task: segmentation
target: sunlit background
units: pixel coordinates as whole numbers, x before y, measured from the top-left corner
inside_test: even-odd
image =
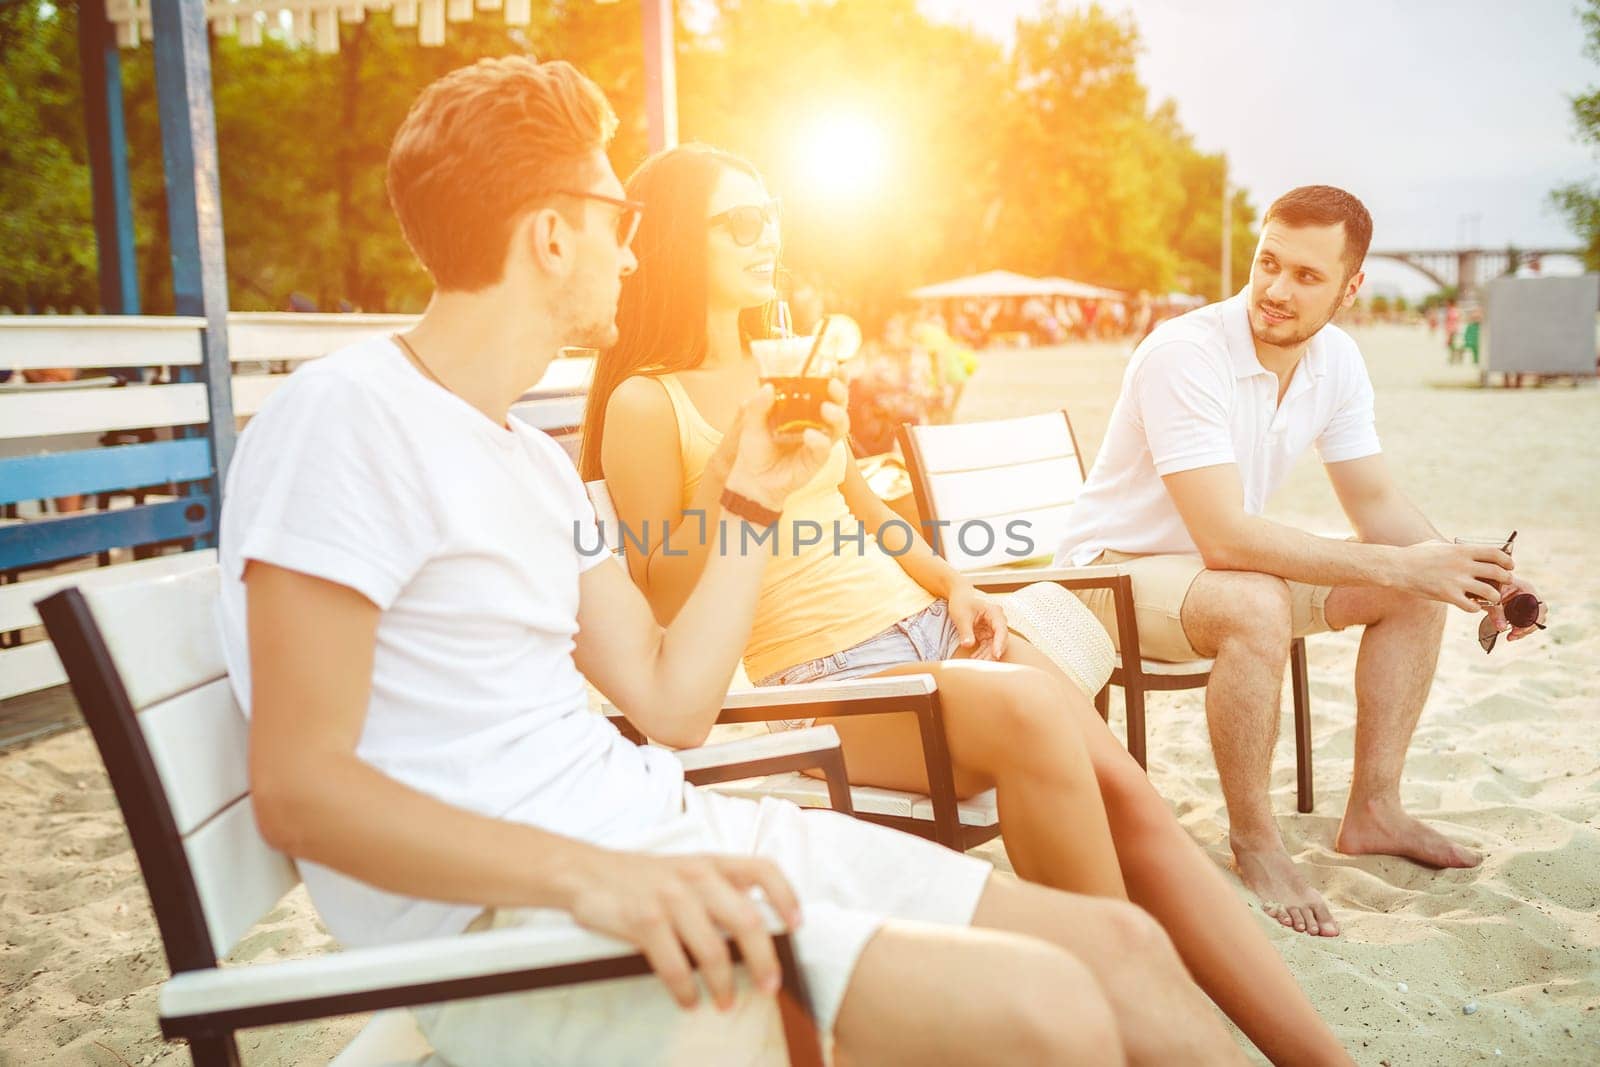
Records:
[[[1220,295],[1224,188],[1231,201],[1233,281],[1244,278],[1260,209],[1292,183],[1342,183],[1367,199],[1378,223],[1377,247],[1581,246],[1550,190],[1593,176],[1593,157],[1572,133],[1568,100],[1593,77],[1576,16],[1566,3],[1450,5],[1296,4],[1293,18],[1265,0],[1204,5],[1132,0],[1082,7],[1035,0],[875,0],[867,2],[680,0],[676,76],[681,138],[713,143],[750,157],[785,204],[786,262],[841,307],[876,322],[917,284],[997,268],[1136,291]],[[647,152],[639,1],[533,3],[528,27],[510,27],[490,16],[450,25],[441,47],[425,48],[386,11],[337,28],[338,54],[318,53],[295,18],[263,19],[259,48],[215,37],[214,70],[232,306],[276,310],[296,291],[320,306],[412,311],[427,292],[383,201],[382,167],[389,137],[418,89],[440,73],[482,55],[524,52],[573,60],[604,87],[624,122],[611,156],[624,177]],[[91,307],[95,298],[87,168],[75,75],[75,3],[16,0],[0,8],[9,95],[0,110],[0,228],[11,261],[0,283],[0,307]],[[141,288],[149,311],[170,308],[160,155],[148,45],[122,52]],[[1372,291],[1421,299],[1437,285],[1405,267],[1372,262]],[[1548,261],[1546,271],[1576,269],[1576,262]]]

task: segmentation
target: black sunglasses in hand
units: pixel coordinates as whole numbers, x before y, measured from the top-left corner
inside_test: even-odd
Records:
[[[1545,623],[1546,611],[1544,603],[1534,594],[1522,592],[1505,599],[1499,605],[1506,621],[1515,629],[1524,629],[1531,626],[1543,631],[1547,628]],[[1486,654],[1491,653],[1496,644],[1500,632],[1492,615],[1486,610],[1478,630],[1478,642]],[[1502,547],[1502,551],[1509,552],[1518,534],[1514,531]]]

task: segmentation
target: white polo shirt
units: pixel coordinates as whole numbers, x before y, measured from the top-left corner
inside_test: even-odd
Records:
[[[1126,371],[1105,438],[1084,487],[1072,509],[1055,561],[1059,565],[1085,566],[1106,550],[1135,554],[1192,554],[1198,551],[1161,479],[1166,475],[1208,466],[1236,464],[1242,484],[1246,512],[1259,515],[1303,451],[1314,443],[1324,465],[1375,455],[1381,450],[1375,426],[1374,392],[1358,347],[1344,330],[1328,324],[1313,337],[1279,404],[1277,376],[1258,362],[1247,314],[1246,293],[1163,323],[1138,347]]]

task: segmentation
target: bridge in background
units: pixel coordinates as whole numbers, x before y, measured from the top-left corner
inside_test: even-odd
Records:
[[[1581,258],[1585,250],[1577,248],[1534,247],[1530,248],[1510,247],[1498,249],[1474,248],[1370,251],[1367,257],[1385,259],[1405,264],[1433,281],[1440,289],[1457,288],[1461,300],[1476,297],[1482,284],[1495,277],[1513,272],[1520,266],[1548,256],[1571,256]]]

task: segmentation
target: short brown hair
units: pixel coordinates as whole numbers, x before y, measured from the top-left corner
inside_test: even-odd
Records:
[[[405,238],[440,289],[479,290],[501,279],[512,229],[523,210],[532,206],[539,193],[590,181],[584,169],[594,153],[605,148],[616,128],[617,118],[598,86],[565,61],[538,62],[524,55],[482,60],[447,74],[423,90],[396,133],[388,158],[387,189]]]
[[[1373,226],[1371,216],[1361,201],[1351,193],[1336,187],[1324,185],[1310,185],[1296,188],[1280,196],[1267,210],[1263,224],[1277,219],[1290,226],[1324,226],[1343,223],[1345,238],[1343,258],[1349,275],[1360,269],[1370,246]]]

